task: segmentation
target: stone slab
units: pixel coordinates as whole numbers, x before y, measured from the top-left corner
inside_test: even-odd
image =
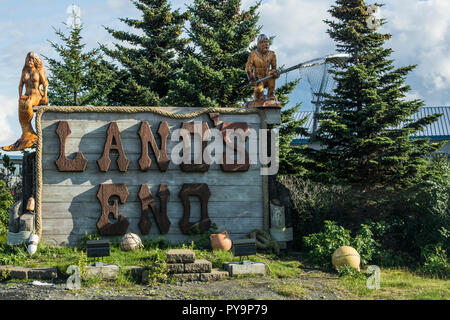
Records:
[[[131,275],[138,278],[139,280],[142,276],[142,274],[144,270],[144,268],[139,266],[125,266],[124,268],[125,272],[127,272],[131,273]]]
[[[200,281],[201,274],[199,273],[185,273],[183,274],[174,274],[173,276],[175,280],[183,282],[196,281]]]
[[[0,271],[6,278],[7,279],[28,279],[28,274],[29,268],[19,267],[4,266],[0,266]]]
[[[223,267],[224,269],[228,271],[230,276],[233,276],[247,274],[253,274],[265,276],[266,270],[266,265],[262,263],[255,262],[255,263],[244,264],[234,263],[225,263]]]
[[[36,268],[34,269],[30,269],[28,272],[28,279],[45,280],[52,280],[57,278],[57,269],[55,268]]]
[[[185,265],[182,263],[167,263],[166,266],[167,270],[169,274],[175,274],[184,273],[185,271]]]
[[[167,256],[166,262],[169,263],[193,263],[195,260],[195,254],[193,251],[186,249],[172,249],[168,251],[166,256]]]
[[[99,277],[104,280],[113,280],[117,279],[118,276],[120,271],[120,267],[117,265],[106,265],[104,266],[97,267],[93,266],[87,266],[86,269],[86,278],[95,277]]]
[[[210,273],[212,268],[212,264],[211,262],[204,259],[200,259],[196,260],[192,263],[188,263],[184,264],[184,272],[187,273]]]
[[[200,281],[204,282],[215,281],[216,281],[228,278],[229,276],[229,272],[227,271],[221,271],[217,269],[213,269],[210,273],[204,273],[200,274]]]
[[[168,274],[175,274],[184,273],[184,266],[186,266],[182,263],[166,263],[166,270]],[[154,267],[158,267],[162,264],[160,263],[155,263],[147,267],[151,270]]]

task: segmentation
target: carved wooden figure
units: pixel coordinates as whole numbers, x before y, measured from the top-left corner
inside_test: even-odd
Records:
[[[167,234],[170,228],[171,223],[168,218],[167,211],[167,204],[170,193],[167,184],[161,184],[158,192],[158,196],[160,200],[160,210],[158,211],[156,204],[153,198],[150,190],[147,184],[142,184],[139,193],[139,198],[141,201],[141,208],[142,208],[140,221],[138,225],[142,234],[145,235],[149,234],[151,227],[151,221],[148,213],[150,209],[151,209],[157,225],[159,230],[161,234]]]
[[[71,132],[69,125],[67,121],[59,121],[58,128],[57,126],[56,133],[58,134],[60,142],[60,153],[59,157],[55,162],[56,166],[60,172],[80,172],[85,171],[87,164],[88,160],[84,156],[82,152],[77,152],[75,158],[70,160],[66,157],[65,152],[65,148],[67,139]]]
[[[200,233],[204,233],[208,231],[211,225],[211,221],[208,214],[208,201],[211,194],[209,188],[207,184],[183,184],[182,188],[179,194],[183,205],[184,210],[184,214],[182,218],[179,223],[180,228],[183,234],[189,234],[192,229],[196,226],[199,226]],[[197,222],[189,222],[190,216],[190,203],[189,196],[195,196],[200,199],[201,207],[201,220]]]
[[[122,144],[119,129],[116,122],[111,122],[108,128],[107,133],[107,137],[105,143],[103,155],[97,162],[100,170],[104,172],[108,172],[111,161],[110,158],[110,150],[116,150],[119,154],[117,161],[118,167],[121,172],[126,172],[128,168],[130,161],[126,156]],[[112,143],[114,138],[115,144]]]
[[[97,193],[97,197],[99,200],[102,208],[102,212],[97,224],[97,228],[100,235],[108,236],[117,235],[121,235],[125,234],[128,228],[129,224],[128,220],[123,216],[119,214],[118,205],[118,200],[116,199],[113,200],[113,205],[109,205],[109,199],[114,196],[118,196],[122,204],[125,204],[126,200],[128,197],[129,193],[125,184],[101,184]],[[109,216],[111,213],[118,222],[114,224],[109,222]]]
[[[25,64],[22,70],[19,86],[19,104],[18,108],[19,120],[22,131],[22,135],[14,144],[2,147],[3,151],[16,151],[23,150],[32,146],[37,140],[37,135],[32,127],[31,122],[34,114],[33,107],[40,105],[48,105],[47,91],[48,85],[48,81],[46,77],[41,58],[35,52],[29,52],[26,57]],[[25,85],[25,94],[22,96],[23,88]]]
[[[249,82],[250,80],[254,87],[254,101],[249,105],[250,107],[263,106],[280,106],[274,94],[275,86],[275,78],[279,77],[277,69],[277,63],[275,51],[269,51],[270,43],[269,39],[266,35],[262,34],[257,37],[257,49],[250,52],[246,66],[246,71]],[[273,78],[268,79],[257,83],[257,79],[262,79],[273,74]],[[264,95],[264,88],[268,88],[267,95]]]

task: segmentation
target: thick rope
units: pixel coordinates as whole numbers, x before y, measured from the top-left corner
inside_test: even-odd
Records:
[[[156,114],[167,118],[180,119],[188,119],[195,118],[201,115],[211,113],[245,115],[250,114],[259,114],[261,121],[261,129],[267,129],[267,120],[265,112],[257,108],[245,108],[240,109],[236,108],[213,108],[215,107],[201,109],[197,111],[189,113],[175,113],[168,110],[164,107],[149,107],[143,106],[131,107],[91,106],[93,107],[81,106],[39,106],[34,108],[36,112],[36,129],[38,136],[38,140],[36,148],[36,217],[35,221],[36,227],[36,232],[41,238],[42,230],[42,216],[41,212],[42,190],[43,181],[42,178],[42,129],[41,120],[43,113],[48,112],[73,113],[126,113],[130,114],[143,112]],[[269,188],[263,182],[263,193],[265,196]],[[264,199],[264,202],[268,202],[268,199]]]

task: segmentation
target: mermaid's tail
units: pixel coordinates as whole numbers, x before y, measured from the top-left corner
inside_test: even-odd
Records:
[[[38,138],[36,134],[32,132],[27,132],[29,133],[24,133],[21,138],[17,140],[14,144],[7,146],[2,147],[2,150],[7,151],[17,151],[24,150],[24,149],[32,147],[36,142]]]
[[[8,151],[18,151],[23,150],[32,146],[35,144],[38,138],[32,127],[31,122],[34,114],[32,106],[41,104],[42,98],[40,95],[32,95],[30,96],[22,96],[19,100],[19,120],[22,130],[22,135],[15,143],[8,146],[3,146],[1,150]],[[48,99],[46,102],[48,103]]]

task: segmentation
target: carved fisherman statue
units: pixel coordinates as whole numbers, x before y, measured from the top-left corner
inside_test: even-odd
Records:
[[[248,79],[254,88],[254,100],[247,105],[249,107],[281,107],[281,104],[277,100],[274,94],[275,86],[275,79],[279,77],[278,71],[276,69],[277,65],[275,52],[269,50],[270,42],[267,36],[262,34],[257,37],[257,49],[250,52],[246,66],[246,71]],[[267,95],[264,95],[264,88],[268,88]],[[271,77],[268,79],[262,79],[267,77]]]

